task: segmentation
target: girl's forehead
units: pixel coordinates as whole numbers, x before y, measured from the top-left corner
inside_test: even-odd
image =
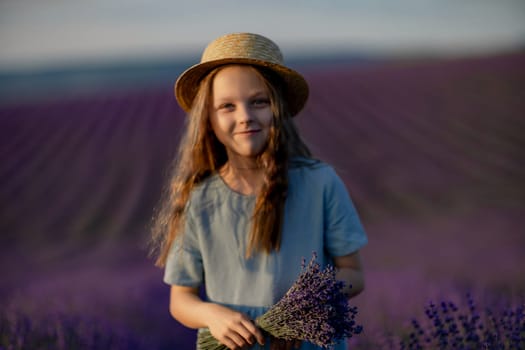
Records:
[[[224,67],[217,71],[213,78],[212,85],[212,92],[220,94],[230,91],[241,90],[261,90],[265,91],[267,90],[264,78],[262,76],[256,69],[250,66],[242,65],[231,65]]]

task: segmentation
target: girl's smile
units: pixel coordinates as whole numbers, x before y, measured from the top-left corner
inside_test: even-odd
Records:
[[[262,129],[257,129],[255,130],[249,130],[237,132],[237,134],[243,135],[250,136],[254,134],[256,134],[262,131],[260,130]]]

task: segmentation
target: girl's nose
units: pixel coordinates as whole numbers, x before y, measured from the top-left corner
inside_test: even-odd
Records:
[[[251,110],[249,105],[245,105],[243,104],[242,106],[241,104],[237,110],[237,118],[238,122],[243,123],[249,123],[253,121],[253,114],[252,116],[253,111]]]

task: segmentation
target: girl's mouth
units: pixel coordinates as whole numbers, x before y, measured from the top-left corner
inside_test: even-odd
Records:
[[[252,135],[257,133],[260,132],[260,129],[255,129],[253,130],[249,130],[238,132],[238,134],[243,135]]]

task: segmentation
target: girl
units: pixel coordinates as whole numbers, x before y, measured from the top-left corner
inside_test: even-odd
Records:
[[[187,124],[179,149],[166,198],[157,217],[153,237],[158,249],[157,265],[165,268],[164,281],[171,286],[170,311],[175,319],[190,328],[208,328],[216,339],[231,349],[259,348],[288,349],[294,346],[304,349],[317,349],[311,343],[285,342],[265,337],[252,320],[263,313],[284,295],[301,271],[301,260],[317,252],[320,265],[332,264],[338,269],[337,276],[347,284],[350,297],[363,290],[363,275],[358,249],[366,244],[367,239],[355,209],[342,182],[331,167],[313,158],[299,135],[293,119],[305,105],[308,95],[308,85],[300,74],[284,65],[282,55],[276,44],[262,36],[249,33],[235,33],[220,37],[206,47],[200,63],[186,70],[175,83],[175,95],[180,106],[188,113]],[[206,299],[201,299],[199,289],[204,284]],[[343,341],[336,349],[346,348]]]

